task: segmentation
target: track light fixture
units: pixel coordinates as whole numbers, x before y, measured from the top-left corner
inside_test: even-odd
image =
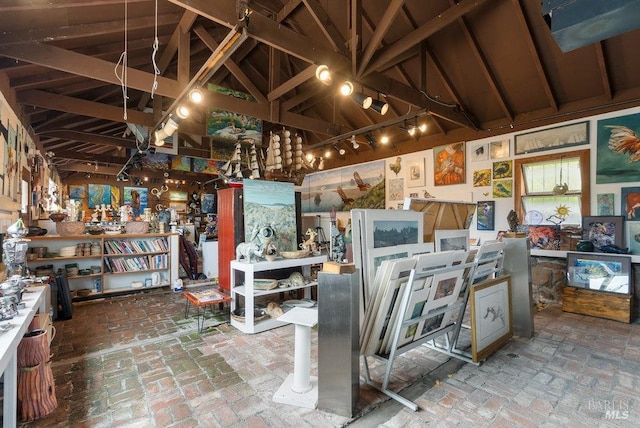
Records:
[[[203,102],[204,96],[202,91],[199,87],[195,87],[190,91],[189,96],[190,101],[194,103],[195,104],[199,104]]]
[[[342,96],[348,96],[352,94],[354,90],[354,84],[349,81],[345,81],[341,84],[340,88],[340,92]]]
[[[352,95],[352,97],[363,109],[367,109],[371,106],[373,101],[372,97],[368,96],[361,92],[357,92]]]
[[[374,137],[369,133],[368,133],[366,134],[365,135],[365,140],[366,138],[368,144],[374,149],[376,148],[377,144],[377,143]]]
[[[352,135],[350,141],[354,150],[359,148],[359,144],[356,140],[355,135]]]
[[[385,115],[388,110],[389,106],[386,102],[382,101],[378,98],[378,99],[372,101],[371,105],[371,109],[375,111],[379,114],[381,115]]]
[[[332,82],[332,78],[331,73],[327,65],[319,65],[316,70],[316,78],[326,85],[330,85]]]

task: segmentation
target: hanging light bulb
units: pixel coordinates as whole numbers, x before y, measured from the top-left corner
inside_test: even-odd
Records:
[[[180,105],[176,110],[176,114],[179,118],[183,120],[187,118],[188,118],[190,112],[188,108],[184,105]]]
[[[200,104],[203,100],[204,96],[200,88],[196,87],[191,90],[189,94],[189,98],[192,102],[196,104]]]

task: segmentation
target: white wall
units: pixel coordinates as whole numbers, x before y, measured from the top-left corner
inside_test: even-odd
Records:
[[[432,149],[401,155],[401,171],[396,175],[389,166],[397,161],[397,156],[387,157],[385,161],[386,207],[396,209],[403,202],[402,197],[409,197],[411,193],[417,193],[421,199],[425,191],[439,199],[454,201],[475,202],[483,200],[495,200],[496,209],[495,224],[495,231],[477,231],[475,215],[470,228],[470,234],[472,238],[478,237],[483,241],[495,239],[498,230],[508,230],[509,226],[506,217],[510,210],[514,208],[514,198],[492,198],[492,187],[473,187],[473,171],[480,169],[492,169],[492,163],[498,159],[489,159],[485,161],[471,161],[471,154],[468,148],[476,143],[482,144],[496,141],[509,140],[510,148],[510,156],[499,160],[520,158],[561,153],[567,150],[550,150],[524,155],[514,156],[514,135],[579,122],[589,121],[590,144],[570,147],[569,150],[582,150],[588,147],[591,152],[590,157],[591,213],[596,216],[597,208],[597,200],[596,195],[602,193],[614,193],[615,215],[621,215],[621,208],[620,197],[622,187],[629,187],[640,186],[640,182],[626,182],[611,184],[596,184],[597,140],[597,120],[639,113],[640,107],[633,108],[571,121],[557,123],[553,125],[530,129],[488,138],[466,142],[466,177],[465,184],[439,186],[434,186],[434,157]],[[417,187],[408,187],[410,165],[421,161],[425,164],[425,185]],[[400,179],[404,179],[400,198],[391,199],[390,190],[390,180]],[[349,218],[349,212],[339,212],[337,217],[346,223]],[[328,224],[329,217],[328,213],[306,214],[315,218],[318,214]],[[325,231],[330,230],[326,226]]]

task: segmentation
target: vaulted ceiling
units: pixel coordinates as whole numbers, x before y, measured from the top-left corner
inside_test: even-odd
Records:
[[[542,12],[539,0],[290,0],[3,0],[0,10],[0,76],[21,107],[22,119],[32,130],[41,151],[55,153],[53,161],[66,178],[92,169],[87,160],[99,162],[103,174],[115,175],[128,160],[127,150],[137,147],[135,137],[127,123],[153,130],[194,80],[215,66],[207,82],[251,94],[256,103],[216,93],[207,94],[204,105],[257,117],[264,121],[264,134],[286,128],[303,135],[304,150],[320,155],[327,147],[345,148],[345,155],[335,154],[325,165],[330,168],[422,150],[450,142],[482,138],[638,105],[640,98],[640,31],[634,30],[566,52],[561,51]],[[390,107],[385,116],[363,109],[350,98],[337,95],[337,87],[322,85],[315,77],[316,66],[326,64],[334,73],[334,83],[343,78],[353,81],[357,90],[387,101]],[[212,141],[206,134],[206,107],[180,124],[178,152],[186,156],[209,157]],[[213,55],[235,27],[249,36],[222,62]],[[405,130],[417,120],[428,123],[427,131],[412,138]],[[378,138],[384,131],[392,138],[387,146],[366,144],[365,134]],[[356,150],[348,140],[352,134],[361,143]]]

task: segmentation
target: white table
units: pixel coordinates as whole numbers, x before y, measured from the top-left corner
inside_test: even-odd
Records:
[[[4,377],[4,390],[3,423],[4,427],[17,427],[17,348],[21,340],[37,312],[46,313],[46,293],[50,293],[50,287],[47,285],[26,288],[22,300],[25,304],[25,308],[18,310],[19,314],[12,319],[0,322],[2,324],[10,323],[14,327],[7,331],[0,334],[0,371]]]
[[[310,376],[310,358],[311,336],[311,328],[317,324],[318,320],[318,313],[317,309],[303,308],[295,307],[278,318],[279,321],[292,323],[295,324],[295,342],[294,373],[289,375],[274,395],[273,400],[280,403],[288,404],[311,409],[315,409],[318,401],[318,386],[317,377]]]

